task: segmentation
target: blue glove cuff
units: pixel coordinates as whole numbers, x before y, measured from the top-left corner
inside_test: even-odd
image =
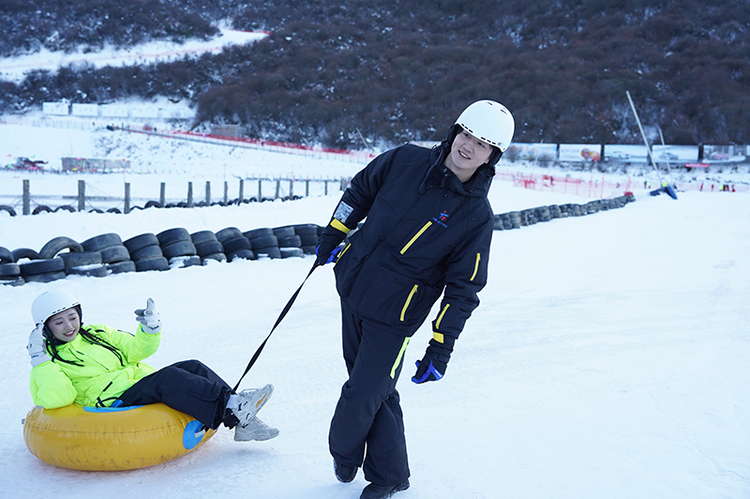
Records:
[[[441,380],[444,375],[437,370],[433,364],[431,360],[430,363],[426,370],[420,378],[412,377],[412,381],[417,384],[420,384],[424,382],[429,378],[430,374],[434,375],[435,381]],[[420,364],[419,360],[415,364],[419,369]]]
[[[331,250],[329,254],[328,254],[324,264],[328,264],[334,262],[338,254],[342,249],[341,246],[337,246],[332,250]],[[316,254],[319,258],[323,255],[320,255],[320,249],[321,245],[316,246]]]

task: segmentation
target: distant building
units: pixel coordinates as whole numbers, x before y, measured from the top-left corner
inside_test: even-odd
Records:
[[[130,168],[130,160],[118,160],[87,158],[62,158],[62,168],[64,172],[94,172],[103,173],[120,171]]]

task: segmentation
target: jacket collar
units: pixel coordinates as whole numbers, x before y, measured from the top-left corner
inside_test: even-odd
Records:
[[[470,180],[464,183],[460,182],[457,176],[444,165],[445,159],[450,151],[450,145],[446,140],[439,145],[430,150],[430,166],[419,188],[419,192],[424,192],[426,188],[435,185],[442,185],[447,187],[453,192],[470,197],[487,197],[490,185],[495,173],[494,167],[486,165],[480,166]]]

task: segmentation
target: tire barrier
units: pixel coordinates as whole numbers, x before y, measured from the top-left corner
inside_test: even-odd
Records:
[[[242,232],[238,227],[227,227],[216,232],[206,230],[190,233],[184,228],[168,229],[157,234],[144,233],[122,241],[117,233],[100,234],[81,243],[64,236],[53,238],[38,252],[30,248],[19,248],[12,251],[0,246],[0,285],[21,285],[27,282],[49,282],[72,275],[87,277],[100,277],[127,272],[162,271],[193,266],[206,265],[212,262],[231,262],[238,260],[279,259],[314,255],[318,238],[324,228],[315,224],[298,224],[272,228],[260,228]],[[494,230],[511,230],[561,218],[576,217],[621,208],[636,199],[631,193],[617,198],[591,201],[584,204],[573,203],[544,206],[494,215]],[[357,231],[359,227],[349,232],[348,237]]]
[[[610,199],[595,200],[584,204],[568,203],[569,204],[544,206],[494,215],[494,230],[510,230],[532,225],[541,222],[547,222],[559,218],[576,217],[624,207],[627,203],[634,202],[635,198],[633,194],[629,193],[625,195]]]
[[[301,224],[274,228],[261,228],[243,232],[235,227],[227,227],[215,233],[205,229],[191,234],[184,228],[168,229],[157,234],[149,233],[140,234],[123,241],[117,233],[107,233],[95,236],[80,243],[68,237],[61,236],[51,239],[38,252],[31,248],[19,248],[12,251],[0,246],[0,285],[21,285],[27,282],[49,282],[69,276],[99,277],[128,272],[164,271],[176,268],[205,265],[213,261],[223,262],[239,260],[275,259],[297,257],[315,253],[318,235],[324,229],[315,224]]]

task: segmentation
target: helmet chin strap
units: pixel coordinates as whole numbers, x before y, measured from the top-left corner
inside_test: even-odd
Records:
[[[44,336],[50,344],[55,345],[60,345],[66,343],[56,338],[45,322],[43,328],[43,332]],[[83,327],[82,314],[82,309],[80,304],[73,307],[77,311],[79,318],[79,329]]]

